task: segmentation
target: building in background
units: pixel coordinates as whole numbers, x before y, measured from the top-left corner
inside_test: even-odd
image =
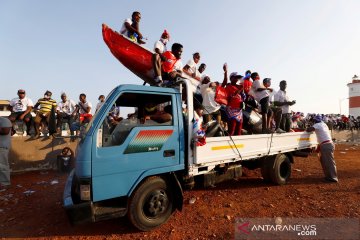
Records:
[[[7,100],[0,100],[0,116],[4,117],[5,115],[6,117],[10,115],[9,106],[9,101]]]
[[[352,82],[347,84],[347,85],[349,89],[349,115],[356,117],[360,116],[360,78],[356,75],[354,75],[353,79],[352,77]]]

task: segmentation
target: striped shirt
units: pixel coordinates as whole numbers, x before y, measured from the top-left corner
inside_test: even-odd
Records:
[[[50,112],[53,106],[56,107],[57,105],[56,101],[52,99],[48,99],[42,98],[38,100],[37,104],[40,104],[40,108],[39,111],[43,113],[47,113]]]

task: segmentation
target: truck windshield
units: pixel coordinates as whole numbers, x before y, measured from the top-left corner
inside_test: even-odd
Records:
[[[111,103],[111,106],[101,126],[101,146],[106,147],[118,145],[121,145],[134,127],[142,127],[163,125],[168,126],[173,125],[172,112],[172,96],[165,94],[149,94],[134,92],[125,92],[120,95],[115,102]]]

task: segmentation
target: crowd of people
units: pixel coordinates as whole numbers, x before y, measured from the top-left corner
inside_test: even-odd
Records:
[[[92,105],[86,98],[86,94],[82,93],[79,96],[79,100],[76,104],[74,100],[67,98],[66,92],[61,94],[61,101],[58,102],[52,98],[52,92],[48,90],[45,92],[43,97],[39,98],[35,104],[30,98],[26,96],[26,91],[23,89],[19,89],[17,93],[18,97],[11,100],[9,106],[11,112],[8,117],[12,124],[12,134],[16,134],[16,130],[20,125],[24,125],[27,127],[23,129],[27,135],[35,139],[40,137],[45,127],[50,131],[51,120],[51,116],[53,113],[53,122],[54,128],[52,133],[56,133],[60,134],[64,124],[67,124],[72,136],[78,135],[81,125],[90,121],[92,117]],[[105,98],[102,94],[99,98],[99,102],[95,109],[100,108],[105,99]],[[33,117],[32,112],[35,116]]]

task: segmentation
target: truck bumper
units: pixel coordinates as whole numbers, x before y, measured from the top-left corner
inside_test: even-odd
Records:
[[[63,195],[63,205],[65,209],[71,223],[74,224],[78,224],[82,223],[93,222],[95,221],[94,214],[94,210],[93,203],[90,201],[77,204],[75,204],[72,198],[72,188],[75,174],[75,170],[72,170],[67,179]]]

